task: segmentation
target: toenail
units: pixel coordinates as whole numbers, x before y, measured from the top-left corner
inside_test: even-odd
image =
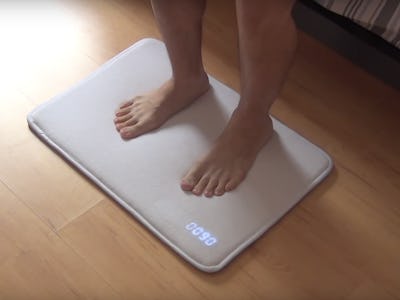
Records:
[[[181,185],[182,189],[188,191],[192,190],[193,189],[193,185],[189,184],[185,182],[182,182]]]
[[[199,189],[195,189],[194,188],[193,193],[198,194],[200,194],[200,190]]]
[[[184,179],[183,178],[181,182],[183,182],[181,183],[187,185],[191,185],[191,183]]]

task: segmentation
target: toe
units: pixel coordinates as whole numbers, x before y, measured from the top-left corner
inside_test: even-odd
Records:
[[[121,117],[126,115],[130,113],[131,111],[131,107],[125,107],[127,108],[120,109],[115,113],[116,117]]]
[[[120,132],[123,128],[130,127],[131,127],[137,124],[138,122],[139,121],[132,117],[131,116],[128,120],[122,123],[116,123],[115,126],[116,124],[116,129]]]
[[[214,194],[217,196],[221,196],[225,193],[225,189],[226,185],[227,184],[229,180],[228,176],[222,176],[219,181],[217,186],[216,186]]]
[[[234,190],[238,185],[240,183],[234,180],[230,180],[225,186],[225,192],[228,192]]]
[[[195,183],[191,182],[193,181],[189,182],[185,181],[182,180],[181,185],[181,189],[185,191],[192,191],[193,187],[194,187]]]
[[[194,187],[192,191],[193,193],[194,194],[200,196],[203,192],[209,181],[209,177],[207,176],[203,176],[199,181]]]
[[[141,123],[136,123],[135,125],[127,126],[120,129],[120,134],[122,138],[127,139],[131,139],[136,137],[148,131],[149,129],[148,127]]]
[[[218,185],[218,178],[214,178],[210,179],[205,189],[204,195],[207,197],[212,197],[215,193],[215,189]]]
[[[119,109],[123,109],[133,104],[133,100],[128,100],[130,101],[127,101],[123,103],[119,106]]]
[[[202,174],[198,168],[193,168],[182,178],[181,183],[181,188],[185,191],[192,191],[193,189],[199,181],[201,177]]]
[[[241,183],[245,176],[243,173],[239,172],[235,173],[226,184],[225,186],[225,190],[226,192],[234,190],[237,186]]]
[[[125,115],[120,117],[116,117],[114,120],[115,125],[116,124],[123,123],[127,121],[131,118],[132,118],[132,115],[128,113],[128,114]]]

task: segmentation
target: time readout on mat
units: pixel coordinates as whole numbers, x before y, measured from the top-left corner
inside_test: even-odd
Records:
[[[216,244],[218,241],[216,237],[202,227],[197,224],[198,223],[192,222],[185,226],[185,229],[190,232],[193,236],[197,237],[199,241],[201,241],[204,245],[208,246],[212,246]]]

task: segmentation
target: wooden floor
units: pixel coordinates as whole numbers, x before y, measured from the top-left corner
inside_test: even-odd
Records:
[[[312,299],[400,299],[400,93],[360,69],[305,34],[300,32],[298,53],[281,96],[272,109],[274,115],[331,154],[336,165],[330,176],[266,234],[222,271],[215,274],[202,273],[185,262],[139,224],[103,193],[51,151],[29,131],[25,115],[38,104],[63,91],[118,53],[143,37],[159,37],[148,2],[137,0],[55,0],[51,1],[0,1],[0,299]],[[210,1],[204,28],[204,59],[208,72],[235,89],[239,87],[234,9],[231,2]]]

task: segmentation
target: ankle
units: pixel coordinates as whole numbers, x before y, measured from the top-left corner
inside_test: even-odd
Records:
[[[257,121],[262,121],[266,119],[269,115],[269,108],[264,105],[257,105],[243,101],[240,101],[240,102],[237,108],[235,109],[234,114],[238,116],[247,119]]]
[[[208,76],[204,70],[201,70],[197,72],[193,72],[189,74],[175,75],[173,77],[174,85],[179,87],[192,86],[196,86],[200,85],[203,86],[207,86],[209,85],[209,81]]]

